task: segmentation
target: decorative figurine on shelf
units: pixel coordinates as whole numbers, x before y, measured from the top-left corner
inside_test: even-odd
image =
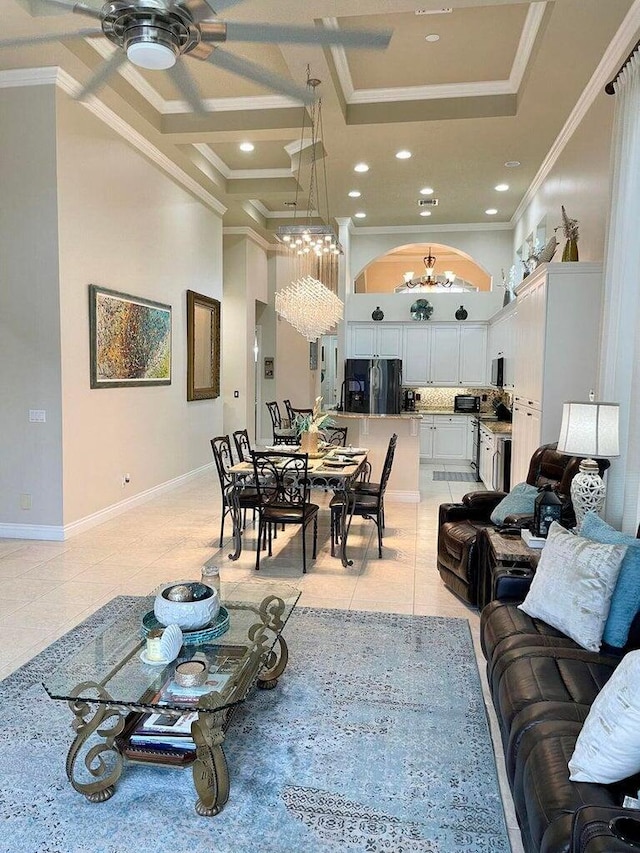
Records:
[[[468,313],[462,304],[455,313],[455,319],[461,321],[466,320],[468,316]]]
[[[549,263],[552,259],[557,249],[558,243],[554,233],[547,242],[545,246],[539,254],[536,266],[538,266],[543,263]]]
[[[502,286],[504,289],[503,307],[507,305],[515,298],[516,274],[516,268],[513,264],[510,269],[508,281],[505,275],[504,269],[501,270],[502,276]]]
[[[566,241],[562,257],[563,262],[578,262],[578,241],[579,235],[578,220],[568,217],[564,205],[562,205],[562,217],[563,221],[562,226],[558,226],[558,228],[562,227]]]
[[[382,321],[384,318],[384,314],[382,310],[381,310],[379,306],[378,305],[374,311],[373,311],[371,316],[374,321]]]

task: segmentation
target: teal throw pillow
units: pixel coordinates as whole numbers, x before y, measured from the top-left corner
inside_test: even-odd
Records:
[[[613,647],[620,648],[626,644],[633,619],[640,610],[640,540],[613,528],[592,511],[585,515],[580,532],[581,535],[599,543],[624,545],[628,546],[613,595],[602,641]]]
[[[490,518],[493,523],[497,525],[502,525],[506,517],[512,514],[533,514],[535,507],[535,499],[538,494],[538,488],[523,482],[518,484],[512,488],[508,495],[497,505],[491,514]]]

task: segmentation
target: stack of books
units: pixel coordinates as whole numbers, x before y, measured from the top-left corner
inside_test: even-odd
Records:
[[[196,747],[191,734],[191,725],[198,717],[197,711],[189,711],[178,717],[161,713],[147,713],[140,716],[128,739],[123,751],[130,758],[136,760],[180,764],[192,760],[195,756]]]

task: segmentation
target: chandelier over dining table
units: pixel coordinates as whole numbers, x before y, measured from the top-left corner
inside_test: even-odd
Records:
[[[325,155],[322,136],[322,101],[320,97],[314,99],[307,122],[307,109],[303,107],[303,114],[299,150],[299,168],[298,185],[294,201],[290,203],[293,208],[293,224],[278,227],[276,235],[288,260],[291,284],[275,293],[275,311],[310,341],[314,341],[332,328],[343,316],[343,302],[337,297],[339,257],[342,252],[335,229],[330,223]],[[307,211],[302,215],[298,209],[300,187],[306,185],[303,176],[305,161],[308,161],[308,183]],[[307,86],[314,94],[321,81],[311,77],[307,67]],[[319,182],[318,165],[320,152],[322,162],[323,194]],[[321,195],[324,195],[324,211],[321,211]]]

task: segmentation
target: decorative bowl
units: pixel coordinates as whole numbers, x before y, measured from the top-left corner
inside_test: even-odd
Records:
[[[220,603],[218,591],[200,582],[183,582],[179,584],[174,583],[168,584],[160,590],[156,596],[154,604],[154,613],[159,623],[165,626],[176,625],[183,630],[192,630],[201,628],[215,620],[220,608]],[[171,595],[177,585],[182,591],[185,586],[190,592],[191,600],[172,600]]]

